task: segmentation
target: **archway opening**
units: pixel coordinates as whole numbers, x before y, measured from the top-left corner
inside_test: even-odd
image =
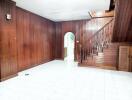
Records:
[[[64,60],[67,61],[74,61],[74,55],[75,41],[75,35],[71,32],[67,32],[64,37]]]

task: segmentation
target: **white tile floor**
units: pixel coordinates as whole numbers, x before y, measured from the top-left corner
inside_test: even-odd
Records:
[[[0,83],[0,100],[132,100],[132,73],[122,72],[113,71],[100,69],[90,68],[77,67],[77,63],[67,64],[66,62],[62,61],[55,60],[55,61],[50,62],[36,67],[19,73],[19,76],[6,81]],[[29,75],[27,76],[24,75],[28,73]]]

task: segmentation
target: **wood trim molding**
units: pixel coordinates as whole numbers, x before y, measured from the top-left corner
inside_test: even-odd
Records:
[[[18,76],[18,74],[14,74],[7,77],[3,77],[5,78],[0,79],[0,82],[4,81],[11,78]]]

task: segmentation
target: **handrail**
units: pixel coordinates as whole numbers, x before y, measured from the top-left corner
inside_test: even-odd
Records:
[[[111,33],[106,33],[106,31],[101,31],[106,29],[104,28],[108,29],[106,28],[109,28],[109,26],[113,25],[113,23],[112,21],[115,19],[112,19],[100,29],[89,39],[86,41],[89,46],[84,48],[81,48],[81,60],[80,58],[82,64],[83,62],[83,61],[87,60],[88,57],[92,55],[92,56],[96,54],[97,56],[98,54],[98,52],[103,52],[103,49],[109,46],[109,44],[111,41],[111,34],[112,36],[111,31],[107,31]],[[113,28],[113,26],[112,27],[112,29],[109,30],[112,30]]]
[[[110,23],[115,19],[113,17],[111,20],[100,29],[92,36],[88,39],[88,41],[96,35],[100,33],[99,32],[103,29]]]

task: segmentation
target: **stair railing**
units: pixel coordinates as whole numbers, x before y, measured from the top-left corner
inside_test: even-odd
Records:
[[[94,55],[98,55],[99,52],[103,52],[104,48],[108,48],[110,43],[111,43],[112,33],[113,33],[114,19],[112,19],[112,20],[99,30],[91,37],[85,42],[85,44],[89,44],[85,47],[81,47],[81,58],[80,56],[81,60],[81,63],[83,63],[83,61],[87,60],[87,58]]]

